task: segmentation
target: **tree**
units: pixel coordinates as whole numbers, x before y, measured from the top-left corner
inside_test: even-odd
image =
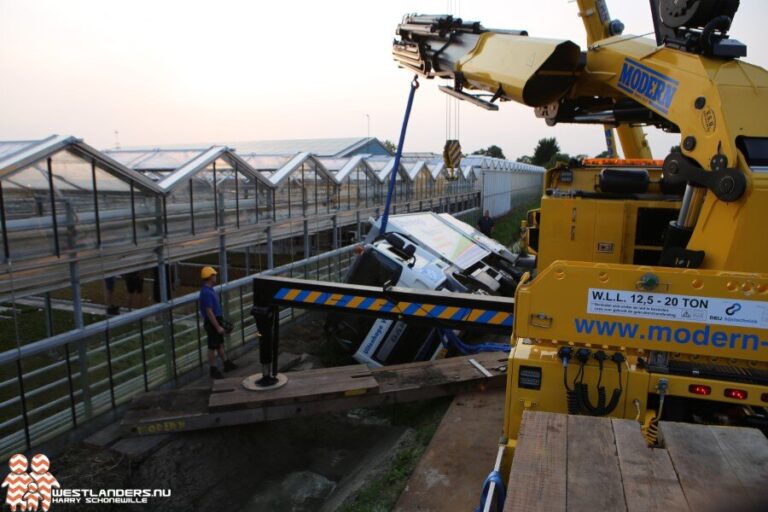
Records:
[[[568,164],[571,159],[570,155],[566,153],[561,153],[559,152],[552,156],[552,158],[543,166],[548,169],[555,167],[558,163]]]
[[[559,163],[568,164],[571,159],[570,155],[566,153],[561,153],[559,146],[555,138],[545,138],[539,140],[532,156],[525,155],[518,158],[517,162],[535,165],[549,169],[554,167]],[[585,157],[587,155],[581,155],[577,158]]]
[[[602,151],[602,152],[595,156],[595,158],[611,158],[612,156],[611,152],[610,152],[607,150]]]
[[[397,150],[397,147],[391,140],[387,139],[382,143],[385,147],[391,154],[395,154]]]
[[[681,146],[679,145],[675,145],[670,148],[670,153],[681,153]]]
[[[551,162],[555,161],[555,157],[560,153],[560,147],[555,138],[545,138],[539,140],[531,160],[533,165],[542,166],[548,166]]]
[[[480,149],[472,153],[474,155],[479,155],[486,156],[503,159],[506,159],[505,155],[500,147],[495,145],[491,145],[486,149]]]

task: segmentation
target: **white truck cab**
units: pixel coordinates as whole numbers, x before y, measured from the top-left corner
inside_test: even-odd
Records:
[[[385,288],[391,286],[406,288],[512,296],[517,282],[505,270],[488,264],[487,260],[494,260],[494,252],[476,242],[466,233],[431,212],[390,216],[387,234],[379,236],[379,220],[372,221],[373,226],[367,237],[362,252],[348,273],[345,282]],[[356,360],[372,367],[435,359],[444,350],[436,328],[408,325],[403,322],[340,314],[331,314],[326,321],[326,332],[353,352]]]

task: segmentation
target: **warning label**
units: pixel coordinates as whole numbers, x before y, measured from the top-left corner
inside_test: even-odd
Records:
[[[593,314],[698,323],[726,325],[762,329],[768,329],[768,302],[764,301],[723,299],[717,298],[632,291],[597,289],[588,289],[587,313]]]

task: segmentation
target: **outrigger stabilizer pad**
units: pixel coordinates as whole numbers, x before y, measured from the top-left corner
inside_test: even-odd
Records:
[[[266,376],[262,373],[258,373],[247,377],[242,382],[243,387],[248,390],[255,391],[267,391],[277,389],[282,387],[289,381],[285,374],[280,373],[275,376],[268,375]]]
[[[254,306],[251,311],[260,334],[260,361],[262,365],[262,372],[248,377],[242,383],[245,389],[257,391],[265,391],[279,388],[285,385],[288,380],[285,375],[278,373],[277,359],[279,338],[279,314],[276,306]],[[254,290],[255,297],[258,290]]]

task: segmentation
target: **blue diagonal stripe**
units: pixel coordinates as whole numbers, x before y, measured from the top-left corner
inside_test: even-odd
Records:
[[[404,310],[404,314],[409,315],[413,315],[421,308],[421,304],[412,303]]]
[[[278,299],[282,299],[287,295],[290,290],[289,288],[282,288],[275,294],[275,298]]]
[[[447,306],[438,305],[435,308],[431,310],[429,314],[431,317],[438,318],[441,313],[445,310]]]
[[[469,310],[466,308],[460,308],[457,312],[452,315],[451,320],[461,320],[465,318],[468,314]]]
[[[355,296],[349,295],[345,295],[337,302],[337,306],[341,307],[345,307],[354,297]]]
[[[487,323],[495,316],[497,312],[495,311],[486,311],[478,317],[476,321],[476,322],[481,323]]]
[[[375,299],[370,297],[365,299],[358,305],[357,309],[369,309],[372,304],[374,303]]]
[[[296,296],[295,300],[298,302],[303,302],[311,292],[308,290],[303,290]]]

